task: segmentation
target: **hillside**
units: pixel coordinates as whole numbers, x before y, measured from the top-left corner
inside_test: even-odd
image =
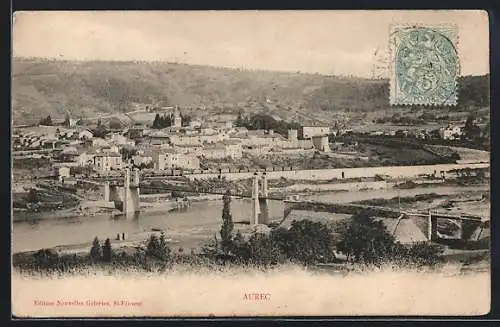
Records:
[[[222,111],[235,114],[240,108],[251,111],[266,111],[286,119],[300,119],[304,114],[325,113],[340,111],[374,111],[388,109],[388,82],[384,80],[374,80],[346,77],[337,77],[314,74],[261,71],[245,71],[234,69],[167,63],[109,62],[87,62],[23,59],[13,60],[12,72],[13,79],[12,94],[13,118],[15,124],[35,123],[49,114],[56,118],[63,118],[67,109],[76,117],[95,116],[98,112],[111,113],[144,108],[147,104],[164,106],[173,105],[191,109],[204,108],[207,112]],[[460,91],[468,97],[460,101],[470,106],[488,106],[488,76],[465,78],[466,82]]]

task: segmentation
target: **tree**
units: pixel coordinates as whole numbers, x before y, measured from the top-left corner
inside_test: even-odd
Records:
[[[162,232],[159,239],[155,234],[151,235],[148,241],[146,251],[146,256],[151,257],[164,261],[168,260],[170,257],[171,250],[168,245],[166,239],[164,232]]]
[[[223,222],[222,224],[220,233],[221,237],[221,247],[223,252],[227,254],[231,251],[232,241],[232,234],[234,226],[230,209],[230,204],[231,200],[229,188],[223,198],[223,205],[222,218]]]
[[[42,249],[38,251],[34,255],[37,266],[41,268],[47,268],[56,266],[59,262],[59,256],[58,252],[53,249]]]
[[[481,135],[481,130],[479,126],[475,123],[475,117],[472,115],[470,115],[465,122],[462,135],[464,139],[472,141],[476,141]]]
[[[41,119],[39,125],[46,126],[51,126],[53,125],[51,117],[51,115],[49,115],[45,118]]]
[[[157,236],[153,234],[150,237],[147,244],[146,253],[149,256],[154,256],[155,252],[159,247],[159,241]]]
[[[216,257],[219,252],[219,243],[217,239],[217,235],[215,234],[214,233],[214,238],[210,240],[203,245],[201,249],[201,255],[207,257],[212,258],[212,259]]]
[[[161,128],[160,125],[160,119],[161,119],[159,114],[157,113],[156,113],[154,121],[153,120],[152,128],[156,129],[160,129]]]
[[[192,118],[191,116],[186,114],[186,115],[181,114],[180,117],[181,115],[182,126],[189,126],[190,122],[191,124]]]
[[[104,138],[106,134],[110,133],[109,132],[104,125],[100,124],[98,124],[98,126],[92,130],[91,131],[94,137],[100,138]]]
[[[123,161],[127,161],[127,160],[132,158],[137,152],[138,151],[134,148],[132,148],[124,147],[120,149],[120,154],[122,155],[122,159]]]
[[[270,235],[273,242],[276,243],[286,257],[295,262],[306,264],[312,264],[320,262],[332,262],[335,258],[334,250],[336,243],[332,232],[328,226],[319,222],[315,222],[308,220],[292,221],[290,229],[279,228],[272,231]]]
[[[164,115],[162,121],[162,128],[168,127],[172,126],[172,119],[173,119],[172,115]]]
[[[159,253],[161,257],[161,259],[166,260],[167,260],[170,258],[171,250],[168,245],[167,242],[166,237],[164,232],[161,232],[161,233],[159,241]]]
[[[251,262],[257,264],[262,264],[269,265],[276,264],[282,261],[282,254],[281,250],[276,242],[269,236],[265,234],[259,233],[254,233],[250,238],[248,242],[248,254]]]
[[[67,127],[71,127],[71,122],[69,114],[69,112],[67,112],[63,125]]]
[[[236,257],[237,260],[241,262],[247,262],[251,257],[250,246],[249,248],[248,244],[243,236],[240,231],[238,231],[232,241],[232,252]]]
[[[427,242],[417,242],[411,246],[408,250],[406,254],[407,257],[410,262],[419,266],[432,266],[438,264],[441,260],[441,255],[444,249],[438,245]]]
[[[92,246],[90,252],[90,258],[92,263],[94,263],[98,262],[102,259],[103,255],[103,252],[101,246],[99,242],[98,237],[95,237],[93,241]]]
[[[107,238],[102,248],[102,257],[104,262],[111,262],[112,256],[112,252],[111,243],[109,238]]]
[[[113,119],[111,119],[109,123],[109,128],[111,129],[118,130],[122,128],[122,123],[119,119],[115,118]]]
[[[234,123],[235,126],[238,127],[246,127],[246,123],[247,123],[243,117],[243,115],[242,111],[239,111],[236,119]]]
[[[393,236],[387,232],[386,228],[381,221],[376,221],[370,217],[367,213],[362,212],[353,216],[349,222],[344,221],[337,226],[340,237],[337,246],[339,251],[347,255],[348,259],[358,262],[372,263],[376,263],[389,258],[392,250],[395,244],[395,240]]]

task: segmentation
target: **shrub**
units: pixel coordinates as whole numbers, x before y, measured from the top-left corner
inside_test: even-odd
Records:
[[[155,258],[164,261],[166,261],[170,259],[171,250],[166,241],[166,238],[164,232],[162,232],[159,239],[156,235],[151,235],[147,243],[146,256]]]
[[[51,249],[42,249],[40,250],[34,254],[36,265],[41,268],[49,268],[53,267],[57,265],[59,261],[59,255],[55,250]]]
[[[276,264],[282,261],[281,249],[279,248],[278,244],[274,242],[272,238],[267,235],[259,233],[254,233],[250,238],[248,242],[248,251],[251,263],[256,264],[262,264],[267,265]]]
[[[432,266],[438,264],[441,260],[441,255],[444,250],[441,246],[427,242],[419,242],[414,244],[407,250],[406,255],[408,261],[412,264],[419,266]]]
[[[377,263],[386,260],[390,258],[395,244],[395,240],[393,236],[387,232],[386,228],[381,221],[376,221],[369,216],[366,212],[360,212],[352,217],[350,221],[344,221],[337,226],[340,238],[337,244],[337,249],[348,257],[348,261],[362,262],[367,263]]]
[[[249,259],[250,261],[251,255],[250,248],[247,242],[244,238],[240,231],[238,231],[232,241],[232,252],[235,256],[237,261],[246,263]]]
[[[219,246],[218,241],[216,236],[215,234],[214,238],[208,241],[203,245],[202,246],[200,253],[203,257],[212,258],[214,258],[219,252]]]
[[[271,232],[270,237],[283,254],[286,257],[292,261],[305,264],[312,264],[320,262],[332,262],[335,258],[334,252],[335,246],[335,240],[331,230],[325,225],[319,222],[313,222],[309,220],[303,220],[299,221],[293,221],[290,229],[288,230],[281,228],[276,229]]]
[[[97,237],[95,237],[93,241],[92,246],[90,251],[90,255],[91,263],[96,263],[100,261],[102,259],[103,255],[101,246]]]
[[[111,262],[112,256],[112,252],[111,243],[109,238],[107,238],[102,248],[102,257],[104,262]]]

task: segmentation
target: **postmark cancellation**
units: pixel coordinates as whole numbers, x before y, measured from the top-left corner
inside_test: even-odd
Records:
[[[458,38],[456,26],[450,25],[433,26],[415,25],[392,25],[390,29],[390,105],[453,106],[457,104],[457,80],[459,76],[460,64],[457,50]]]

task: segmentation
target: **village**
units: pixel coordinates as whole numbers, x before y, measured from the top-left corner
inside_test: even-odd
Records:
[[[13,129],[13,162],[30,160],[49,161],[52,174],[67,179],[82,171],[97,174],[107,174],[127,168],[136,168],[152,173],[193,172],[239,171],[265,168],[271,166],[282,168],[286,165],[292,169],[306,169],[327,168],[324,163],[309,163],[308,167],[304,167],[304,158],[320,154],[325,158],[367,160],[367,154],[353,135],[363,139],[380,140],[404,139],[408,143],[416,142],[445,145],[454,141],[463,139],[466,122],[456,122],[431,130],[410,131],[402,129],[386,129],[380,124],[380,130],[362,133],[355,133],[350,129],[335,129],[331,126],[301,126],[300,131],[296,129],[288,129],[285,136],[271,129],[250,129],[240,126],[235,126],[235,121],[203,121],[189,117],[189,121],[184,121],[178,107],[164,109],[164,116],[168,116],[169,126],[159,129],[153,121],[137,122],[132,119],[124,122],[116,118],[106,119],[97,118],[97,122],[91,123],[73,119],[68,115],[62,123],[52,123],[50,116],[40,122],[39,126]],[[483,132],[477,126],[473,132],[479,135]]]

